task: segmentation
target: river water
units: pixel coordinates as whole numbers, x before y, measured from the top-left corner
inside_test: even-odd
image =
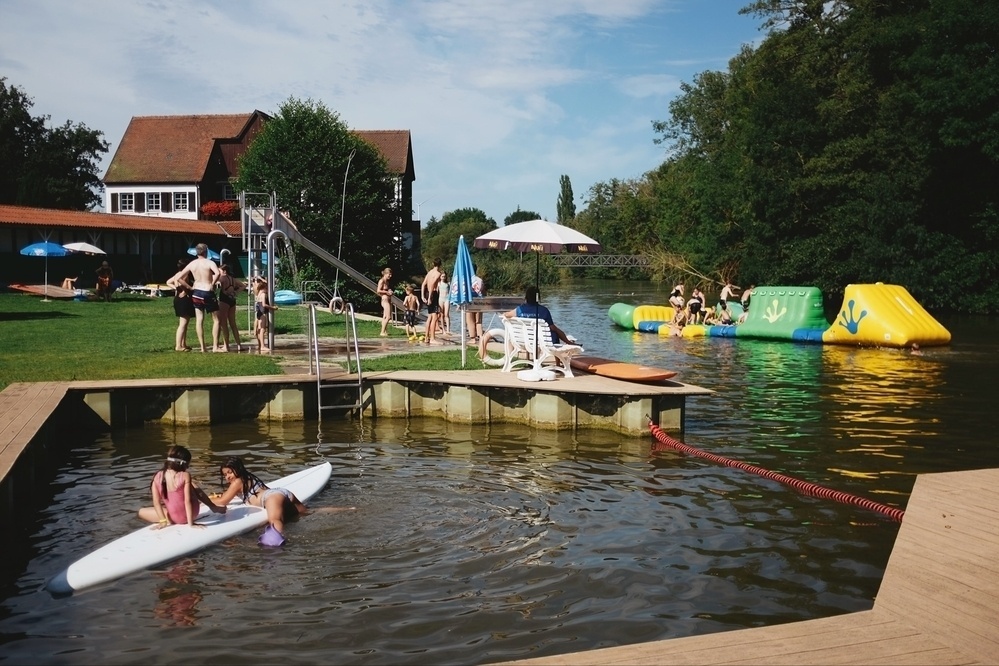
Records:
[[[899,525],[858,507],[810,497],[757,475],[656,448],[651,437],[632,438],[601,431],[546,432],[508,424],[470,426],[423,419],[281,424],[242,423],[185,430],[153,425],[71,444],[52,485],[52,502],[30,517],[21,534],[7,535],[0,602],[0,660],[16,663],[74,664],[197,663],[478,664],[816,618],[871,608]],[[722,455],[904,509],[917,474],[995,466],[994,379],[999,369],[994,319],[940,319],[955,337],[951,345],[913,356],[901,351],[711,338],[681,339],[615,330],[605,313],[613,302],[663,303],[667,294],[647,283],[579,282],[545,296],[559,325],[579,338],[589,353],[679,370],[678,379],[716,391],[688,401],[685,443]],[[166,446],[177,443],[193,450],[195,475],[209,486],[223,457],[240,454],[264,479],[280,476],[327,458],[335,465],[332,483],[310,503],[316,512],[289,526],[287,547],[263,550],[250,533],[179,561],[71,597],[54,598],[42,589],[46,580],[77,557],[139,526],[135,516]]]

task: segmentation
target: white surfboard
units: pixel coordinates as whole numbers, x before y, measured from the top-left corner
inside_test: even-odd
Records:
[[[74,562],[66,569],[48,581],[46,588],[54,594],[67,594],[110,581],[137,571],[158,565],[197,551],[230,537],[267,524],[266,511],[262,508],[236,502],[228,505],[226,514],[213,514],[204,506],[197,520],[204,528],[174,525],[159,529],[152,524],[117,539]],[[301,501],[306,501],[323,489],[331,477],[332,465],[326,462],[268,483],[268,488],[289,488]]]

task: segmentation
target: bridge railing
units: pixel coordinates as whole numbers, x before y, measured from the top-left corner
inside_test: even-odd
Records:
[[[649,263],[647,257],[640,255],[581,254],[564,253],[550,256],[556,266],[565,267],[647,267]]]

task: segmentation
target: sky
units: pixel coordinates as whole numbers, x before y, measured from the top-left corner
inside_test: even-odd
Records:
[[[760,19],[737,13],[750,0],[0,0],[0,75],[33,100],[32,116],[51,116],[50,127],[70,121],[101,132],[112,146],[99,167],[102,177],[132,116],[275,112],[291,97],[323,104],[354,130],[410,130],[415,170],[413,217],[426,221],[458,208],[478,207],[499,224],[518,207],[555,221],[561,175],[570,176],[577,210],[583,209],[590,186],[611,180],[637,178],[665,160],[665,147],[654,143],[653,121],[669,119],[669,102],[702,71],[725,69],[744,44],[761,41]]]

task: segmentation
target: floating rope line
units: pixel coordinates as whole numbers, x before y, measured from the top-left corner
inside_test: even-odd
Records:
[[[752,465],[707,452],[685,444],[669,436],[657,425],[650,421],[650,430],[654,438],[664,446],[654,446],[653,451],[669,448],[727,466],[741,469],[790,486],[804,494],[833,500],[846,504],[850,504],[882,514],[897,522],[902,522],[904,510],[890,506],[851,494],[835,490]]]

